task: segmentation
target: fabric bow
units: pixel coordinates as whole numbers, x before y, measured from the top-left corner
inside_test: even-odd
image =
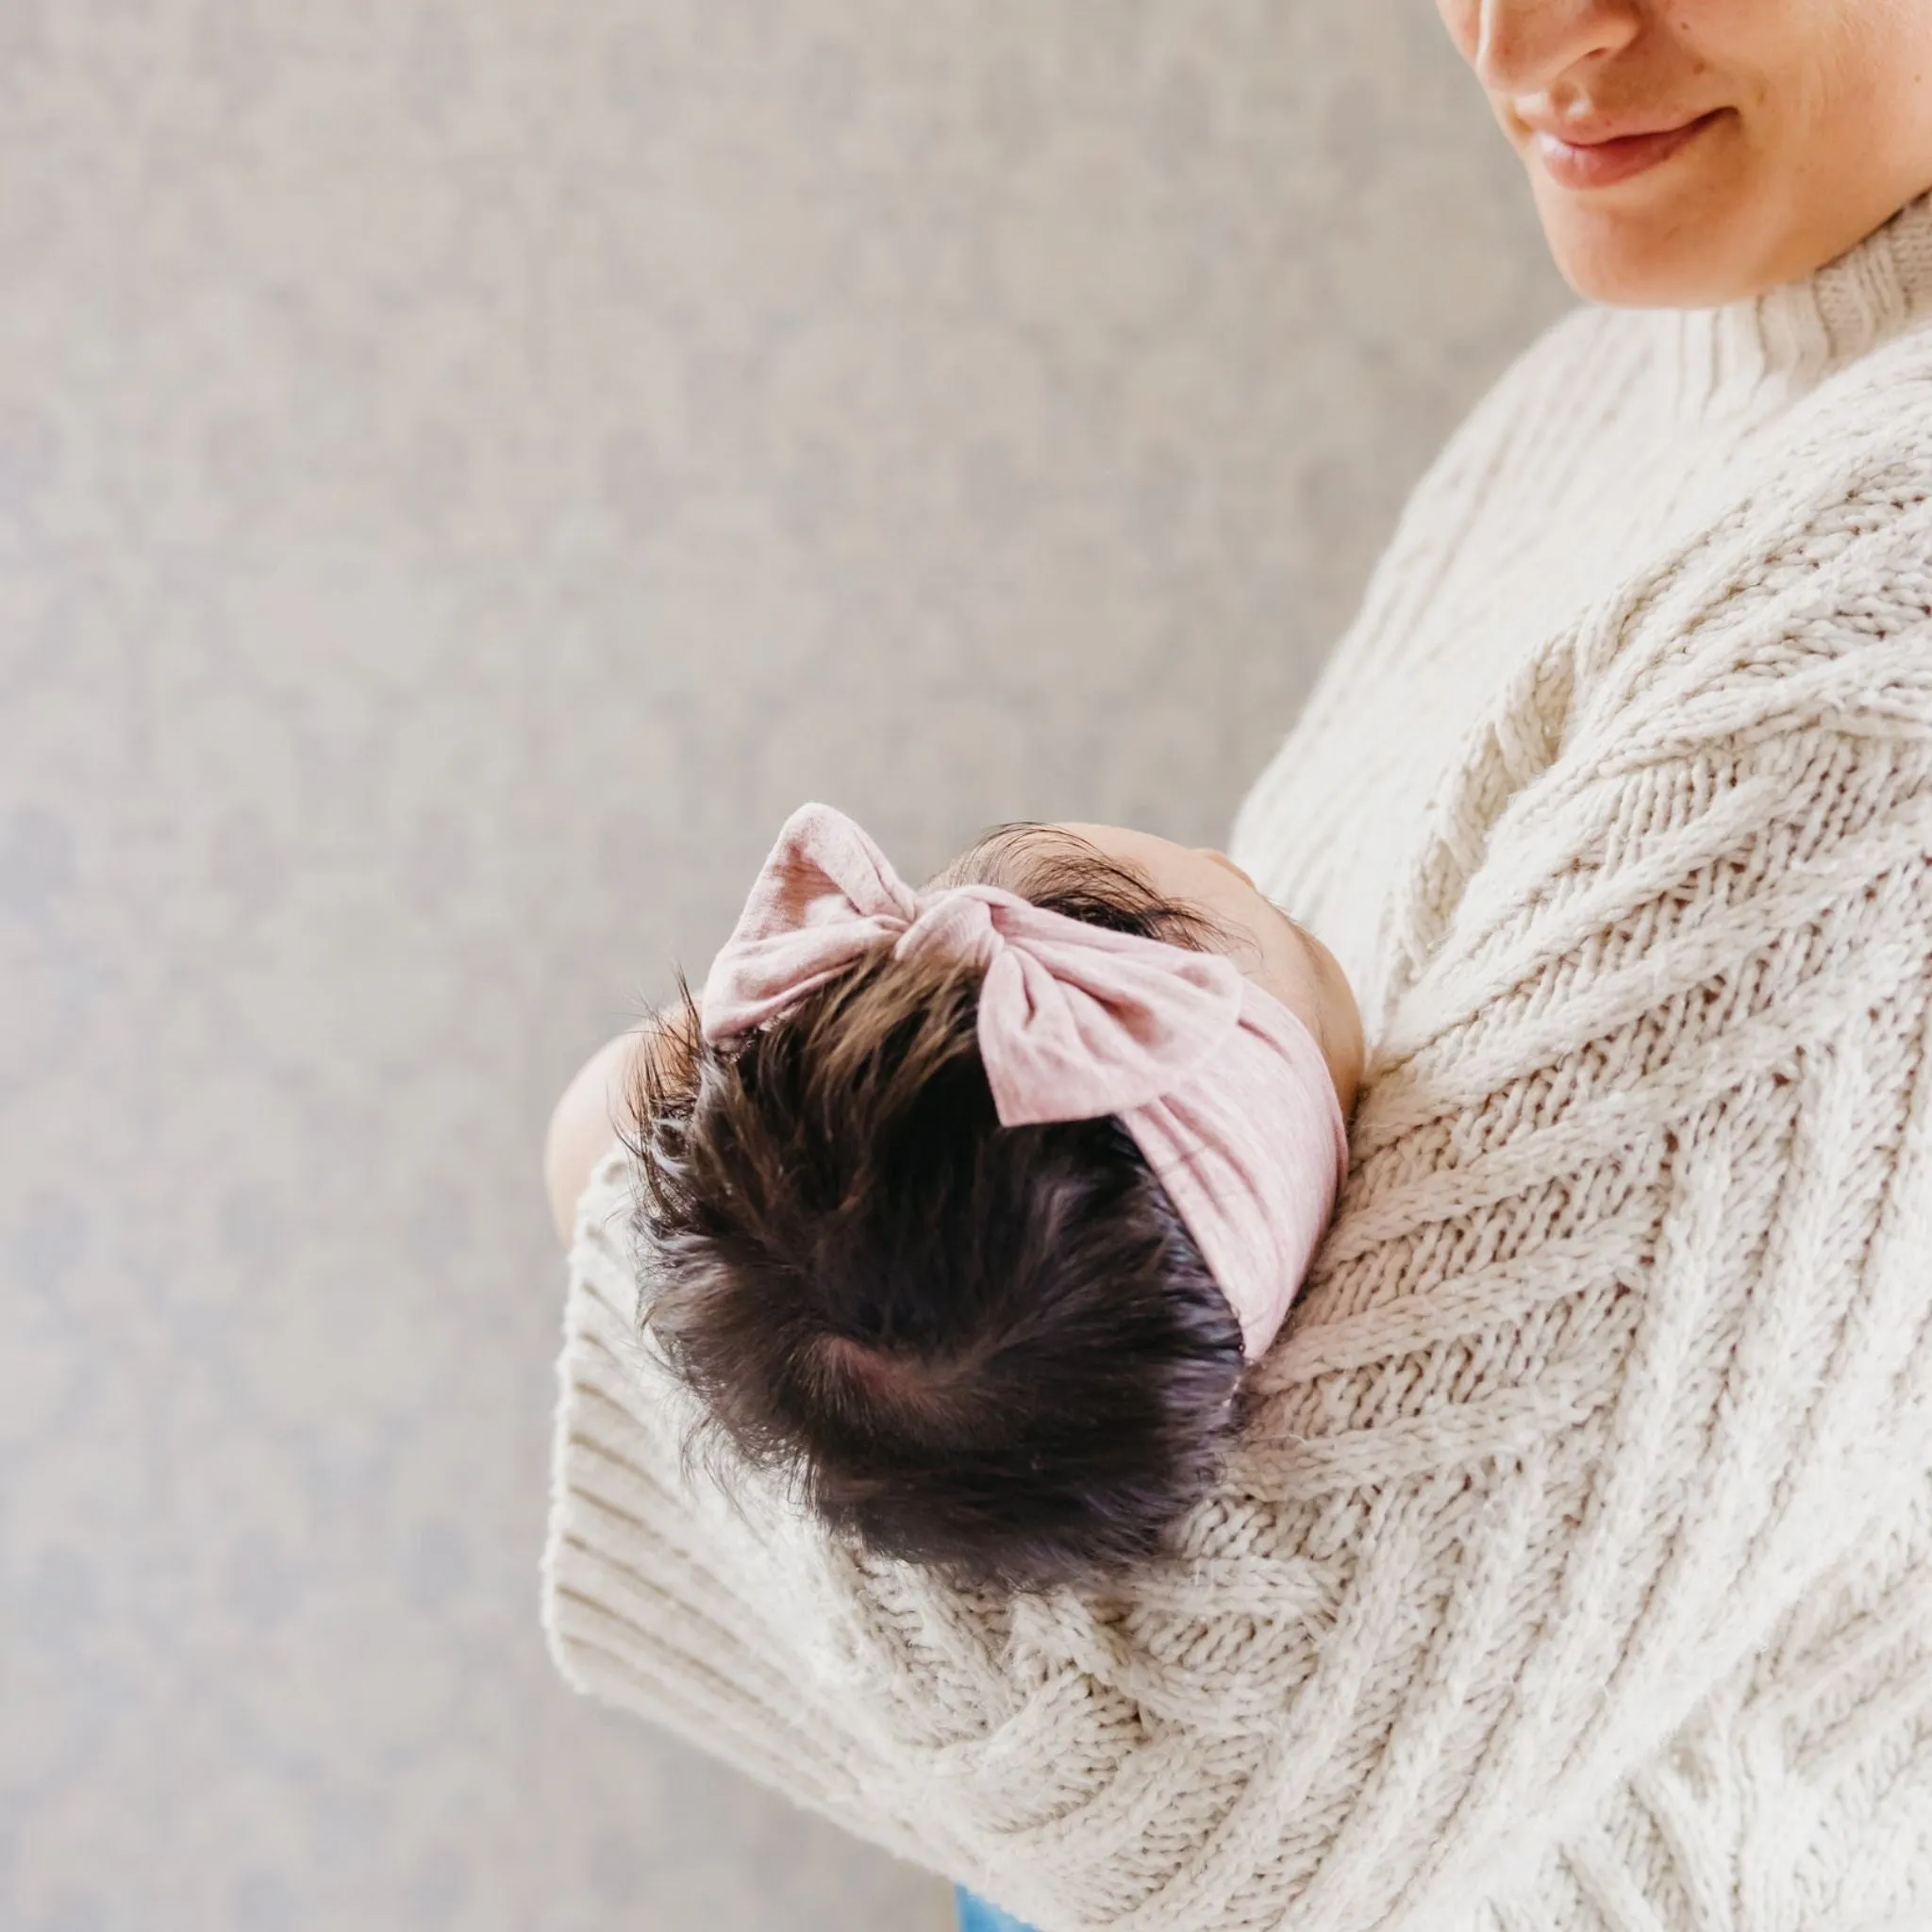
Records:
[[[919,892],[901,880],[865,830],[827,806],[807,805],[789,820],[704,988],[703,1030],[714,1041],[751,1030],[889,941],[895,958],[943,957],[984,969],[977,1018],[978,1043],[999,1118],[1008,1126],[1125,1113],[1170,1091],[1201,1067],[1240,1024],[1242,977],[1231,959],[1095,926],[1035,906],[1015,892],[976,883]]]
[[[1118,1115],[1173,1199],[1241,1322],[1250,1357],[1272,1341],[1326,1221],[1348,1161],[1345,1125],[1325,1060],[1305,1024],[1222,956],[1110,930],[1047,909],[1004,889],[975,883],[917,891],[901,879],[864,829],[830,806],[808,803],[788,819],[704,985],[700,1005],[704,1038],[717,1043],[758,1028],[861,958],[890,945],[895,958],[945,957],[982,967],[976,1038],[997,1112],[1004,1126]]]

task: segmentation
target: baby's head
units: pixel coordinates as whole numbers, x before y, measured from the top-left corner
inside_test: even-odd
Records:
[[[1134,832],[1090,825],[1001,827],[913,894],[848,820],[808,807],[791,821],[699,1004],[673,1015],[641,1066],[635,1104],[644,1319],[715,1424],[750,1461],[787,1472],[823,1520],[876,1551],[1007,1588],[1088,1581],[1147,1557],[1209,1486],[1240,1416],[1243,1370],[1273,1331],[1331,1204],[1362,1051],[1359,1020],[1335,960],[1224,859]],[[1248,1188],[1274,1191],[1273,1231],[1254,1227]],[[1082,1084],[1133,1102],[1105,1113],[1079,1100]],[[1162,1054],[1196,1062],[1178,1086],[1155,1066]],[[1297,1147],[1291,1188],[1276,1155]]]

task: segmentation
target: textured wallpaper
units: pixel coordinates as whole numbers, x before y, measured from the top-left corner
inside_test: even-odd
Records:
[[[1215,839],[1346,618],[1407,484],[1490,376],[1563,304],[1508,157],[1424,0],[9,0],[0,7],[0,1923],[14,1932],[262,1932],[272,1927],[937,1931],[944,1890],[563,1690],[542,1655],[535,1593],[559,1273],[536,1172],[548,1103],[581,1056],[716,944],[784,811],[816,794],[858,813],[910,873],[991,819],[1065,814]]]

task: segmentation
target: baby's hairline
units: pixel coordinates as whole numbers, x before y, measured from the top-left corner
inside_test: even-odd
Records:
[[[1152,898],[1183,913],[1196,926],[1227,943],[1237,938],[1224,920],[1191,900],[1177,900],[1159,891],[1141,867],[1132,861],[1106,852],[1076,832],[1052,822],[1012,821],[990,825],[925,883],[928,891],[961,884],[994,885],[1031,897],[1025,876],[1001,876],[994,866],[982,867],[978,861],[990,851],[1002,855],[1023,849],[1029,840],[1051,841],[1073,856],[1087,855],[1098,869],[1128,878]],[[1288,911],[1257,889],[1256,896],[1287,925],[1310,966],[1321,972],[1320,958],[1308,930]],[[1248,944],[1255,944],[1253,934],[1243,933],[1238,936]]]
[[[1139,868],[1111,858],[1082,837],[1048,821],[1006,821],[985,827],[958,853],[926,881],[925,891],[963,884],[994,885],[1025,895],[1024,880],[997,874],[997,859],[1023,850],[1027,843],[1051,840],[1092,858],[1097,865],[1125,874],[1152,894],[1153,884]]]

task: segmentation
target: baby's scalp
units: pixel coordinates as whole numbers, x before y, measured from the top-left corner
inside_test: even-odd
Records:
[[[727,946],[676,1028],[682,1051],[650,1059],[635,1103],[644,1315],[732,1455],[783,1473],[824,1519],[878,1550],[1012,1587],[1074,1581],[1149,1556],[1209,1483],[1237,1415],[1246,1330],[1226,1283],[1300,1269],[1258,1214],[1262,1241],[1230,1249],[1225,1226],[1241,1224],[1242,1184],[1268,1167],[1225,1084],[1269,1077],[1320,1082],[1345,1160],[1336,1097],[1307,1031],[1198,942],[1204,922],[1102,857],[1065,848],[1028,873],[1029,897],[965,875],[972,855],[922,892],[904,885],[858,826],[826,808],[806,808],[786,825]],[[1334,1144],[1324,1137],[1301,1193],[1304,1215]],[[1010,877],[1014,839],[980,842]],[[1264,1091],[1249,1105],[1264,1117],[1281,1093]],[[1267,1038],[1242,1017],[1258,1000]]]

